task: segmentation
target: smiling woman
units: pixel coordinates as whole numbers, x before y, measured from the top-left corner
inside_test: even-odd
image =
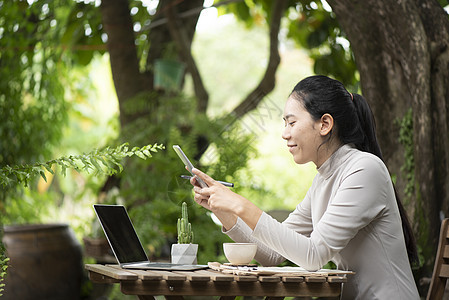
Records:
[[[299,82],[293,90],[285,105],[284,112],[285,127],[283,136],[296,164],[312,162],[316,165],[318,173],[304,199],[283,223],[278,222],[247,199],[233,192],[199,170],[193,169],[194,173],[206,183],[207,187],[201,188],[194,177],[190,181],[194,185],[195,201],[215,214],[223,224],[223,231],[235,241],[255,243],[259,246],[255,258],[262,265],[276,265],[287,259],[309,270],[319,269],[329,261],[333,261],[339,269],[355,271],[355,275],[348,279],[343,290],[342,299],[419,299],[410,264],[417,259],[416,247],[406,215],[398,198],[381,154],[375,132],[374,119],[369,106],[363,96],[349,93],[340,82],[324,76],[311,76]]]

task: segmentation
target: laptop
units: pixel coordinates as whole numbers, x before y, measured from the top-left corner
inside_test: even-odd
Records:
[[[153,269],[158,270],[181,271],[191,270],[208,269],[208,265],[171,264],[173,263],[150,262],[139,239],[127,212],[124,206],[120,205],[99,205],[95,204],[93,206],[107,239],[116,259],[121,267],[127,269]]]

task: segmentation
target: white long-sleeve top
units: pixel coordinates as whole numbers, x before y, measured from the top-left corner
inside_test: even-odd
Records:
[[[276,265],[287,259],[309,270],[319,269],[329,261],[333,261],[338,269],[355,271],[356,275],[348,275],[348,282],[344,284],[342,299],[358,299],[362,300],[373,299],[420,299],[413,277],[406,250],[400,217],[390,176],[383,162],[374,155],[360,151],[348,145],[344,145],[337,150],[321,167],[304,199],[282,224],[264,212],[253,231],[239,218],[233,227],[226,232],[235,242],[254,242],[258,244],[257,261],[263,265]]]

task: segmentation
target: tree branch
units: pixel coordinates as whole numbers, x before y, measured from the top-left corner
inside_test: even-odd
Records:
[[[202,81],[201,76],[197,67],[194,59],[191,53],[191,44],[189,41],[188,36],[182,24],[178,24],[178,20],[174,6],[168,6],[166,10],[166,14],[168,22],[168,27],[170,34],[178,48],[180,55],[187,66],[187,70],[192,76],[195,93],[198,99],[198,105],[197,110],[200,112],[205,112],[207,108],[209,96],[207,91]]]
[[[280,57],[278,47],[279,42],[278,38],[281,20],[287,4],[287,0],[280,0],[278,1],[273,1],[273,5],[270,26],[270,48],[269,61],[264,76],[257,87],[232,111],[233,115],[239,118],[257,107],[264,97],[274,89],[275,85],[275,76],[277,68],[280,62]]]

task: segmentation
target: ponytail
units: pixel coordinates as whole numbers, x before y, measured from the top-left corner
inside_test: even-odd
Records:
[[[374,116],[370,107],[368,103],[363,96],[353,93],[353,101],[355,108],[358,120],[359,125],[363,136],[363,141],[355,144],[356,148],[362,151],[368,152],[373,154],[377,156],[383,160],[381,150],[377,140],[376,131],[376,126]]]
[[[358,94],[352,94],[347,91],[341,82],[322,75],[318,75],[308,77],[300,81],[294,88],[291,95],[301,102],[306,110],[310,113],[313,119],[317,120],[321,118],[325,113],[329,113],[333,117],[338,129],[337,134],[340,141],[344,144],[353,144],[359,150],[370,153],[377,156],[383,161],[381,150],[376,137],[376,127],[374,117],[371,109],[368,103],[364,97]],[[398,207],[402,222],[402,226],[409,260],[411,264],[418,263],[419,261],[415,239],[405,210],[400,200],[395,187],[393,186]]]
[[[356,143],[356,148],[362,151],[371,153],[379,157],[383,161],[383,157],[376,136],[376,126],[374,116],[368,103],[363,96],[356,94],[352,94],[360,126],[364,134],[364,139],[362,144],[358,145]],[[405,209],[401,201],[393,183],[394,192],[402,222],[402,227],[408,255],[409,261],[412,265],[420,263],[415,238]]]

